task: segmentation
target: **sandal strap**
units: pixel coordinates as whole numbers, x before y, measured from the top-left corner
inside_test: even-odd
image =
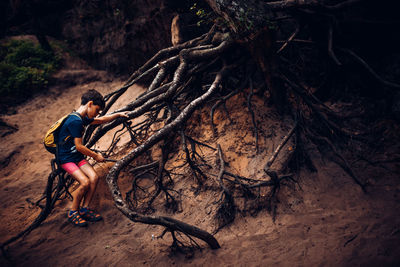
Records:
[[[87,209],[87,211],[81,214],[84,214],[85,216],[96,217],[100,217],[100,214],[90,209]]]
[[[87,214],[89,214],[91,216],[100,217],[100,214],[92,210],[88,209]]]
[[[76,211],[74,212],[68,216],[69,220],[73,223],[77,225],[79,224],[83,224],[86,223],[86,220],[85,220],[80,216],[78,211]]]
[[[80,215],[85,219],[89,221],[93,221],[94,222],[98,221],[102,219],[102,216],[98,213],[95,211],[88,208],[85,209],[87,210],[81,211],[80,210]]]

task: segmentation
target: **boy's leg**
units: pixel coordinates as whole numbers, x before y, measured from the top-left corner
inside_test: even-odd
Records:
[[[90,182],[88,178],[78,167],[75,163],[69,162],[60,166],[69,173],[75,180],[79,182],[78,188],[72,193],[73,199],[71,209],[68,213],[68,221],[72,222],[74,225],[81,226],[86,226],[87,222],[83,219],[81,217],[78,212],[81,201],[84,196],[86,191],[90,188]]]
[[[75,171],[70,175],[79,183],[79,187],[72,193],[73,199],[72,203],[71,210],[74,211],[78,210],[81,202],[85,195],[85,193],[89,191],[90,187],[90,181],[84,172],[83,172],[79,169]]]
[[[88,177],[89,181],[89,187],[85,195],[84,196],[84,201],[83,205],[84,207],[88,207],[90,203],[95,191],[97,187],[98,181],[98,175],[90,164],[86,162],[87,163],[80,166],[79,166],[81,171]]]
[[[86,174],[89,179],[90,183],[89,189],[86,193],[84,197],[84,200],[83,205],[79,212],[82,217],[87,220],[92,222],[96,222],[100,220],[102,220],[102,216],[98,213],[91,209],[89,209],[89,205],[96,189],[98,182],[98,176],[91,165],[86,161],[81,161],[78,165],[82,171]]]

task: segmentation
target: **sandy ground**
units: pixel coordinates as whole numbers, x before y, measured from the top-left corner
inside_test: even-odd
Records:
[[[224,228],[215,235],[221,246],[219,250],[212,250],[200,242],[202,249],[189,256],[171,253],[170,247],[171,239],[166,235],[164,239],[152,240],[151,235],[160,235],[162,228],[132,222],[121,214],[114,206],[104,180],[101,180],[92,205],[103,214],[104,221],[90,224],[88,228],[78,228],[66,222],[66,211],[70,204],[67,200],[59,203],[45,222],[26,237],[10,245],[7,249],[11,259],[0,258],[0,266],[226,266],[400,266],[400,218],[398,214],[400,186],[399,162],[391,162],[380,165],[370,165],[360,162],[353,164],[354,170],[363,181],[370,181],[367,195],[336,164],[320,159],[316,153],[313,159],[319,170],[316,174],[303,171],[296,177],[298,184],[283,185],[278,196],[279,202],[275,222],[267,211],[263,210],[253,216],[238,215],[234,223]],[[60,75],[69,75],[76,78],[79,85],[52,88],[49,93],[36,97],[18,108],[17,114],[0,116],[2,120],[17,127],[18,131],[1,137],[0,150],[2,166],[0,172],[0,243],[24,229],[38,215],[39,210],[28,203],[25,198],[37,199],[44,190],[49,172],[51,155],[43,148],[42,137],[49,126],[60,117],[78,106],[81,92],[94,87],[104,94],[122,86],[122,81],[111,78],[103,72],[76,69]],[[218,127],[219,137],[216,141],[221,144],[232,171],[239,174],[252,177],[257,176],[265,163],[268,155],[274,148],[265,144],[267,138],[282,138],[269,134],[266,125],[260,139],[261,156],[254,156],[254,139],[251,133],[250,117],[235,117],[243,107],[244,98],[239,96],[228,104],[234,124],[220,123]],[[206,210],[219,194],[195,194],[185,190],[181,213],[167,214],[210,231],[214,230],[213,210]],[[103,179],[111,163],[97,164],[96,168]],[[142,89],[134,86],[128,93],[126,100],[134,99]],[[196,136],[200,141],[210,139],[210,131],[205,130]],[[225,115],[220,110],[216,115],[216,123],[223,121]],[[261,111],[257,111],[257,119],[264,119]],[[111,137],[106,137],[101,142],[104,146]],[[255,109],[264,104],[256,100]],[[188,183],[182,182],[181,188]]]

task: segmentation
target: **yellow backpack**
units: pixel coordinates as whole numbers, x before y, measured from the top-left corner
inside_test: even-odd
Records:
[[[54,123],[46,133],[43,140],[44,146],[45,147],[47,151],[56,155],[57,157],[57,147],[58,143],[57,143],[59,131],[66,120],[70,115],[74,115],[79,117],[80,118],[81,118],[79,114],[77,112],[73,112],[64,116]],[[70,138],[68,136],[66,139]]]

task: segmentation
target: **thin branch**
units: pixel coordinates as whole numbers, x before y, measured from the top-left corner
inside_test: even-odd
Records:
[[[250,92],[247,99],[247,106],[249,111],[251,115],[253,126],[253,131],[255,136],[256,152],[257,154],[259,150],[258,143],[258,130],[257,123],[255,118],[255,114],[252,108],[251,99],[254,94],[253,85],[253,84],[251,77],[249,82],[250,86]]]
[[[328,53],[329,55],[338,66],[341,66],[342,64],[337,58],[333,50],[333,29],[332,22],[329,26],[328,37]]]
[[[295,38],[298,33],[299,33],[300,29],[299,25],[297,25],[295,30],[292,34],[285,42],[281,47],[276,53],[277,54],[278,54],[285,49],[288,44]]]
[[[377,81],[386,86],[393,88],[399,89],[400,87],[400,85],[386,80],[379,76],[363,59],[355,53],[349,49],[347,49],[341,48],[340,50],[350,55],[354,58],[371,74]]]
[[[297,122],[296,122],[292,129],[289,132],[283,139],[281,142],[275,150],[266,164],[264,168],[265,171],[269,170],[270,167],[273,163],[277,157],[280,151],[290,138],[293,134],[297,126]]]

